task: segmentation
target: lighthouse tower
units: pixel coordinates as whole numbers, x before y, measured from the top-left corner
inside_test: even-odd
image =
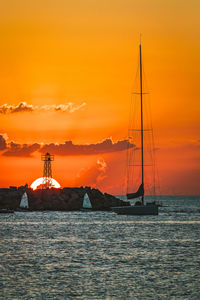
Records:
[[[54,161],[54,155],[50,155],[49,153],[44,154],[46,155],[41,155],[41,160],[44,161],[43,178],[43,184],[42,182],[43,189],[47,189],[52,187],[53,183],[52,185],[52,174],[51,161]]]

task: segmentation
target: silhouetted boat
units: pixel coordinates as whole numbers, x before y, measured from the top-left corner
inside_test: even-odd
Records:
[[[83,201],[82,209],[80,210],[85,211],[91,211],[92,209],[92,205],[89,197],[87,193],[85,193]]]
[[[29,210],[29,207],[28,196],[26,192],[25,191],[21,198],[20,205],[19,209],[16,210],[20,211],[25,211]]]
[[[140,132],[140,137],[141,145],[140,149],[141,155],[141,183],[137,191],[133,193],[127,193],[127,199],[132,199],[141,198],[141,200],[136,202],[135,205],[126,206],[112,207],[112,210],[118,214],[133,215],[158,215],[158,205],[156,205],[155,201],[154,201],[150,203],[144,203],[144,141],[143,134],[144,130],[143,125],[143,92],[142,71],[142,59],[141,46],[141,42],[139,46],[140,60],[140,92],[135,94],[140,94],[140,129],[137,130]],[[131,129],[129,130],[133,130],[135,129]]]

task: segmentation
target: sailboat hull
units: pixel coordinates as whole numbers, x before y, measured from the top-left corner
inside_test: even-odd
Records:
[[[118,214],[123,215],[158,215],[158,207],[155,205],[136,205],[134,206],[126,206],[116,207],[112,207],[112,211],[113,211]]]

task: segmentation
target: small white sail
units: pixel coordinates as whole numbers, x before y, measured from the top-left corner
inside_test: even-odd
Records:
[[[29,208],[28,199],[28,198],[26,191],[22,196],[20,204],[20,208]]]
[[[83,208],[87,209],[91,209],[92,207],[89,197],[87,193],[85,193],[83,203]]]

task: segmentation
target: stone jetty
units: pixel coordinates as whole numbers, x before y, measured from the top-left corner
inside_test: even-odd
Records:
[[[0,188],[0,210],[5,208],[9,209],[18,210],[23,192],[24,194],[25,190],[28,196],[29,206],[29,210],[34,211],[42,211],[46,210],[61,211],[70,211],[79,210],[82,208],[83,200],[85,193],[87,192],[91,202],[93,210],[104,210],[108,211],[111,210],[111,207],[118,206],[130,205],[130,203],[126,201],[121,200],[115,196],[105,193],[104,194],[97,189],[92,188],[88,187],[67,187],[60,189],[39,189],[34,191],[27,187],[20,187]]]

